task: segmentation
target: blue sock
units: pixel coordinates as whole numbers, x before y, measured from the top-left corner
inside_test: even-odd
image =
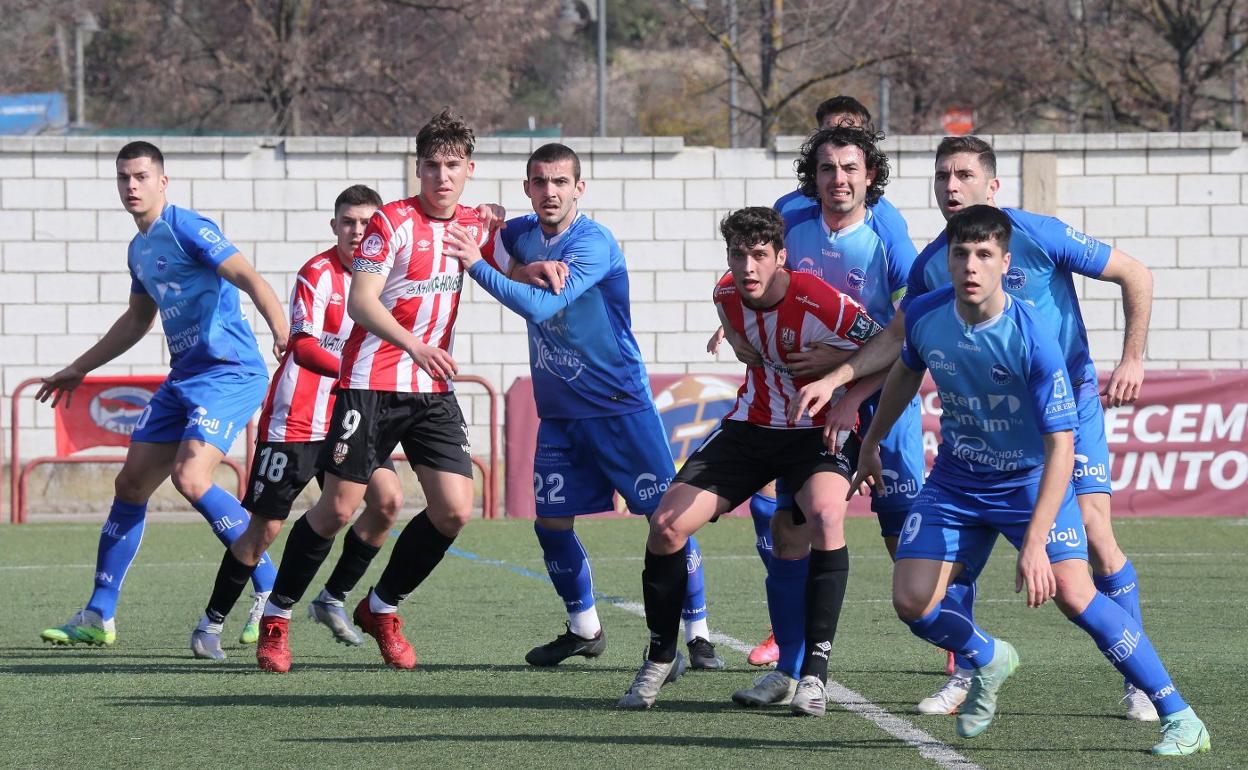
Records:
[[[213,485],[199,500],[193,502],[193,506],[211,526],[214,533],[227,548],[242,534],[250,517],[236,498],[217,485]],[[275,580],[277,571],[267,553],[264,553],[252,574],[253,589],[260,594],[271,591]]]
[[[938,606],[926,615],[907,624],[915,635],[939,647],[951,650],[969,662],[971,668],[977,668],[990,662],[995,652],[995,640],[975,624],[973,620],[962,613],[962,606],[947,595]]]
[[[952,601],[962,614],[974,625],[974,602],[977,592],[977,586],[975,582],[963,582],[960,577],[948,585],[946,593],[946,599]],[[975,667],[969,659],[955,651],[954,656],[955,666],[966,671]]]
[[[756,547],[760,557],[766,567],[770,561],[772,554],[771,525],[776,509],[776,499],[756,492],[751,498],[749,508],[753,522],[756,535]]]
[[[702,564],[702,554],[695,538],[691,536],[688,540],[685,551],[688,575],[684,600],[681,615],[684,622],[703,620],[707,617],[707,606],[705,592],[705,583]]]
[[[588,611],[595,606],[591,569],[586,552],[574,529],[562,530],[547,529],[535,522],[534,529],[541,548],[548,573],[558,595],[562,598],[569,613]]]
[[[1140,606],[1138,579],[1131,560],[1127,560],[1122,568],[1116,573],[1107,576],[1093,575],[1093,581],[1096,589],[1126,611],[1138,624],[1142,626],[1142,616]]]
[[[770,559],[766,581],[766,592],[772,629],[779,651],[776,669],[796,678],[803,660],[806,628],[806,586],[810,560],[808,556],[799,560]]]
[[[1117,604],[1102,594],[1097,592],[1084,612],[1071,620],[1091,636],[1098,647],[1127,681],[1148,695],[1162,717],[1181,711],[1187,707],[1171,680],[1165,668],[1139,623]]]
[[[128,570],[137,555],[141,542],[145,523],[146,503],[139,504],[129,503],[114,498],[109,514],[102,528],[98,546],[93,592],[86,608],[97,613],[106,620],[114,617],[121,588]]]

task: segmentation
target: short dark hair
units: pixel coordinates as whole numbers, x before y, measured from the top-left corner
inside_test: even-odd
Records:
[[[780,214],[770,207],[744,207],[731,212],[721,220],[720,231],[727,245],[729,252],[739,249],[748,249],[762,243],[770,243],[777,253],[784,247],[785,224]]]
[[[379,209],[383,204],[381,197],[374,189],[362,184],[357,184],[344,189],[337,197],[334,204],[334,217],[338,216],[340,209],[344,206],[371,206]]]
[[[875,178],[867,190],[865,203],[869,206],[875,205],[883,195],[884,187],[888,184],[890,165],[887,155],[878,149],[877,143],[883,139],[883,135],[869,128],[865,129],[847,126],[837,126],[816,131],[801,148],[795,167],[802,194],[813,199],[818,199],[816,180],[818,163],[817,156],[821,147],[829,142],[838,147],[857,146],[863,151],[867,170],[875,172]]]
[[[819,104],[815,112],[815,122],[817,128],[821,128],[826,117],[836,114],[851,114],[858,118],[863,126],[869,126],[872,122],[872,115],[864,105],[852,96],[844,95],[839,95],[828,99]]]
[[[117,162],[146,157],[151,159],[153,163],[163,170],[164,166],[164,158],[162,153],[155,145],[145,141],[133,141],[123,146],[119,151],[116,158]]]
[[[961,136],[947,136],[939,144],[936,153],[936,163],[942,158],[953,154],[970,153],[976,155],[982,167],[990,179],[996,177],[997,171],[995,152],[989,143],[973,135],[965,135]]]
[[[555,163],[567,160],[572,162],[574,181],[579,181],[581,177],[581,166],[579,157],[574,150],[564,144],[556,143],[548,143],[537,148],[531,155],[526,164],[526,180],[531,174],[531,168],[534,163]]]
[[[475,147],[475,135],[463,118],[452,114],[448,106],[437,114],[419,130],[416,138],[417,144],[416,153],[418,158],[423,159],[431,158],[440,153],[455,155],[470,159]]]
[[[947,222],[946,231],[947,248],[952,248],[955,243],[978,243],[991,240],[996,241],[1003,251],[1008,251],[1012,232],[1012,227],[1009,217],[1001,210],[993,206],[981,204],[969,207],[954,214]]]

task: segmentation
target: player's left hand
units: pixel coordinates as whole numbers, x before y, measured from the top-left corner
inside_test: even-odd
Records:
[[[1114,369],[1101,395],[1106,406],[1111,408],[1135,403],[1139,395],[1144,377],[1144,368],[1141,361],[1133,359],[1129,360],[1123,359]]]
[[[474,237],[462,226],[457,223],[452,223],[447,226],[444,241],[444,253],[458,260],[465,271],[482,258],[481,251]]]
[[[1016,569],[1016,593],[1022,592],[1025,586],[1027,606],[1034,608],[1040,607],[1056,594],[1057,585],[1048,556],[1044,541],[1035,542],[1025,541],[1019,552]]]
[[[824,434],[825,443],[831,453],[835,454],[841,449],[841,438],[847,438],[849,434],[858,427],[858,402],[846,395],[832,404],[829,408],[825,417]]]
[[[878,444],[864,444],[860,449],[857,468],[846,495],[845,500],[850,501],[856,491],[863,495],[868,495],[871,488],[875,489],[883,495],[884,490],[883,473]]]
[[[475,210],[482,224],[487,231],[492,232],[498,229],[504,229],[506,226],[506,212],[505,208],[498,204],[481,204]]]
[[[273,354],[278,361],[281,361],[287,349],[289,342],[287,338],[275,338],[272,349]]]
[[[786,362],[794,377],[807,378],[823,377],[852,356],[853,351],[837,349],[827,345],[818,344],[808,349],[795,352],[787,356]]]
[[[511,275],[512,280],[536,287],[548,290],[557,295],[561,292],[569,273],[569,268],[566,263],[556,260],[540,260],[535,262],[521,265],[516,268]]]

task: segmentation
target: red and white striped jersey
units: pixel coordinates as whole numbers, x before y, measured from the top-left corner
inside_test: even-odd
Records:
[[[294,361],[293,347],[288,347],[272,379],[262,410],[258,426],[259,440],[275,442],[310,442],[324,439],[333,410],[335,377],[324,376],[300,366]],[[317,339],[321,347],[337,356],[341,354],[354,324],[346,312],[346,303],[352,274],[338,260],[334,246],[313,258],[299,270],[290,301],[291,335],[306,334]]]
[[[713,298],[729,327],[761,353],[765,365],[749,368],[734,407],[724,418],[777,428],[807,428],[823,425],[827,408],[812,418],[804,414],[796,421],[788,420],[788,410],[799,389],[813,379],[793,377],[787,364],[789,355],[821,343],[849,351],[861,346],[881,328],[856,301],[811,274],[788,271],[791,284],[782,300],[770,309],[758,310],[745,306],[729,272],[717,283]]]
[[[423,212],[416,197],[385,205],[374,214],[354,256],[353,271],[387,276],[379,299],[398,322],[424,343],[452,353],[455,322],[464,275],[459,262],[442,251],[446,226],[454,220],[475,236],[485,257],[492,257],[492,239],[474,210],[459,205],[453,220],[432,219]],[[451,391],[450,381],[434,381],[406,352],[357,325],[349,338],[343,354],[339,385],[343,388],[428,393]]]

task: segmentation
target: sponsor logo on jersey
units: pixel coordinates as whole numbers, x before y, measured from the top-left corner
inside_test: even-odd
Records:
[[[168,264],[168,259],[163,255],[157,257],[155,264],[157,271],[163,271],[167,268]]]
[[[846,282],[848,286],[856,290],[860,290],[865,287],[866,281],[866,274],[861,268],[852,268],[846,275]]]
[[[660,497],[668,488],[670,484],[670,478],[660,481],[656,475],[647,472],[641,474],[635,479],[634,488],[636,494],[639,500],[644,501],[648,501]]]
[[[429,279],[409,283],[404,292],[409,296],[420,296],[437,293],[449,292],[453,293],[461,291],[463,280],[463,274],[440,274]]]
[[[1020,267],[1011,267],[1004,277],[1004,280],[1007,290],[1015,292],[1022,290],[1027,282],[1027,275]]]
[[[730,284],[726,285],[721,285],[717,286],[714,292],[714,298],[718,300],[719,299],[736,293],[736,288],[735,284]]]
[[[200,325],[197,323],[189,327],[178,332],[171,336],[167,336],[167,342],[169,350],[171,354],[178,354],[188,350],[198,344],[199,340]]]
[[[1026,450],[1022,449],[1006,450],[998,450],[988,447],[986,440],[979,436],[970,436],[951,431],[950,434],[953,441],[952,453],[954,457],[970,463],[977,463],[1001,471],[1010,471],[1019,469],[1018,459],[1023,458]]]
[[[838,250],[822,247],[821,250],[821,255],[826,258],[833,259],[841,259],[843,254]]]
[[[360,245],[360,253],[366,257],[374,257],[380,254],[384,245],[382,237],[378,233],[373,233],[366,238]]]
[[[532,368],[545,371],[565,381],[574,381],[584,370],[586,365],[578,351],[555,344],[542,335],[532,339],[531,362]]]
[[[981,352],[980,346],[965,340],[958,340],[957,347],[961,349],[976,353]]]
[[[349,452],[349,446],[344,442],[340,441],[335,444],[332,454],[332,459],[336,465],[341,465],[345,460]]]
[[[795,301],[801,304],[803,304],[817,310],[821,308],[821,306],[806,295],[799,295],[795,297]]]
[[[344,299],[343,295],[337,292],[333,292],[329,299],[329,305],[340,305],[343,303]]]
[[[426,239],[422,239],[416,242],[416,246],[418,251],[428,251],[433,243]]]
[[[1108,475],[1105,463],[1090,464],[1090,459],[1087,455],[1075,453],[1075,464],[1073,475],[1074,479],[1089,478],[1104,483],[1109,483]]]
[[[1005,385],[1009,383],[1013,380],[1013,375],[1007,367],[999,363],[993,363],[990,369],[990,378],[994,384]]]
[[[799,260],[796,266],[796,271],[810,274],[821,279],[823,278],[823,268],[812,258],[808,256]]]
[[[1076,548],[1082,546],[1081,528],[1071,526],[1059,531],[1055,522],[1052,526],[1046,542],[1050,545],[1060,543],[1070,548]]]
[[[193,415],[188,421],[187,428],[199,426],[205,434],[216,435],[221,431],[221,421],[217,418],[209,418],[207,410],[201,406],[194,409]]]
[[[929,354],[927,364],[929,369],[935,371],[944,371],[951,375],[957,375],[957,368],[954,362],[947,360],[946,354],[941,349],[933,349]]]
[[[781,346],[787,350],[792,351],[795,347],[797,336],[795,330],[791,328],[782,328],[780,335],[780,340]]]
[[[118,386],[101,391],[90,402],[88,412],[93,422],[102,429],[121,435],[128,435],[132,434],[152,395],[151,391],[143,388],[131,386]]]
[[[183,292],[180,283],[174,282],[156,282],[156,287],[158,295],[158,299],[163,302],[167,295],[178,296]]]
[[[881,331],[881,328],[876,322],[863,312],[859,312],[850,328],[845,335],[847,339],[863,343],[871,337]]]
[[[995,411],[1001,403],[1005,403],[1010,414],[1016,414],[1021,407],[1021,401],[1017,396],[1009,395],[987,394],[987,397],[990,411]]]

